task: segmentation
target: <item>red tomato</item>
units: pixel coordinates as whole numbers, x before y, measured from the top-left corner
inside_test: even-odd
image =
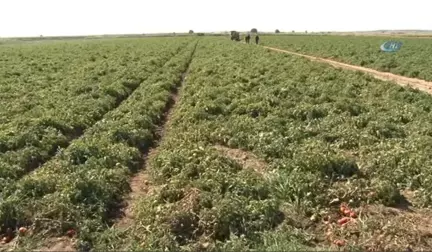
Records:
[[[350,218],[348,217],[344,217],[338,220],[338,224],[341,225],[348,223],[350,220]]]
[[[3,236],[2,243],[9,243],[12,239],[12,237],[10,236],[5,236],[4,238]]]
[[[70,229],[65,233],[70,237],[71,237],[75,236],[76,232],[74,229]]]
[[[347,209],[342,213],[346,216],[350,216],[351,212],[351,210]]]
[[[343,240],[334,240],[334,244],[340,247],[343,246],[345,246],[345,241]]]
[[[23,227],[21,227],[19,228],[19,232],[22,236],[23,235],[27,232],[27,228]]]

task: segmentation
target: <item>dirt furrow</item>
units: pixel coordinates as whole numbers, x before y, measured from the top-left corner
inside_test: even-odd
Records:
[[[136,201],[146,195],[151,194],[155,187],[151,184],[147,170],[148,159],[157,154],[159,145],[165,133],[166,127],[170,122],[172,113],[179,99],[179,90],[182,88],[187,76],[197,45],[197,43],[192,53],[185,71],[181,75],[181,79],[180,84],[176,86],[170,94],[170,98],[165,107],[161,122],[156,131],[156,138],[152,147],[150,147],[143,155],[144,162],[143,167],[140,172],[139,172],[132,177],[130,183],[131,191],[128,196],[127,196],[123,205],[124,207],[121,211],[120,218],[116,222],[114,226],[123,229],[130,227],[134,220],[133,208]]]
[[[333,67],[346,69],[351,70],[359,71],[370,74],[377,79],[388,81],[392,81],[402,86],[408,86],[412,88],[418,89],[427,93],[432,94],[432,83],[424,80],[413,78],[406,77],[386,72],[382,72],[372,69],[354,65],[347,64],[332,60],[318,57],[304,54],[290,51],[267,46],[263,46],[263,47],[273,51],[281,52],[303,57],[307,58],[313,61],[322,62],[332,65]]]

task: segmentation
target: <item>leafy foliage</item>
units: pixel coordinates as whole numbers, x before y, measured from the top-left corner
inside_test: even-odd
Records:
[[[152,145],[157,127],[166,106],[170,99],[171,90],[181,81],[182,74],[185,70],[195,44],[189,42],[186,48],[182,49],[164,64],[157,69],[144,80],[127,99],[116,108],[105,114],[103,118],[87,129],[82,137],[75,140],[66,148],[62,150],[52,159],[33,172],[13,183],[9,183],[2,189],[0,207],[0,222],[2,231],[9,227],[34,224],[36,235],[41,231],[41,235],[47,232],[60,235],[70,228],[81,229],[83,240],[90,233],[104,228],[110,220],[110,213],[115,206],[121,202],[122,196],[130,190],[128,183],[129,176],[141,168],[143,162],[142,153]],[[180,39],[173,42],[170,48],[175,50],[185,42]],[[40,222],[41,219],[49,221]]]
[[[380,71],[389,72],[400,75],[432,81],[432,69],[428,66],[432,59],[432,55],[423,52],[432,50],[430,41],[428,39],[410,38],[398,38],[397,40],[403,42],[401,50],[395,53],[380,52],[380,45],[389,40],[395,40],[395,37],[388,37],[344,36],[309,35],[307,36],[285,36],[279,37],[270,36],[263,38],[263,43],[268,46],[272,46],[293,51],[307,53],[314,55],[337,60],[343,62],[375,69]]]
[[[363,74],[342,70],[294,56],[269,52],[261,47],[250,47],[221,38],[201,37],[192,59],[195,42],[176,38],[171,46],[178,48],[183,41],[187,46],[153,71],[119,106],[103,115],[102,119],[87,128],[83,134],[37,170],[5,186],[0,196],[0,218],[3,233],[7,227],[32,226],[33,237],[47,237],[61,235],[71,227],[78,231],[79,249],[107,250],[210,251],[233,250],[251,251],[264,250],[327,250],[329,245],[319,241],[314,230],[332,207],[331,202],[335,199],[357,206],[374,203],[393,206],[403,202],[402,189],[416,191],[416,207],[432,206],[431,165],[429,155],[432,145],[431,97],[418,91],[373,79]],[[149,157],[146,169],[150,189],[147,195],[133,202],[134,221],[125,229],[114,226],[112,213],[130,190],[130,179],[142,166],[144,152],[152,146],[172,91],[183,79],[184,84],[156,152]],[[248,169],[243,163],[214,147],[222,145],[229,149],[254,154],[261,162],[261,170]],[[31,240],[20,240],[20,248],[31,248]],[[191,59],[189,71],[184,74]]]
[[[114,109],[130,96],[138,86],[188,43],[188,39],[173,40],[169,39],[149,39],[144,41],[138,40],[108,40],[85,42],[57,42],[37,44],[22,44],[3,46],[0,51],[4,56],[0,60],[6,62],[0,66],[0,74],[5,78],[0,78],[0,104],[2,108],[0,112],[0,165],[0,193],[7,183],[11,183],[42,164],[69,145],[70,141],[80,136],[108,112]]]
[[[154,187],[159,189],[135,204],[136,221],[128,234],[121,230],[107,232],[101,237],[111,237],[108,243],[98,238],[96,247],[101,250],[113,245],[117,249],[154,250],[199,250],[205,247],[212,252],[225,249],[252,250],[267,248],[282,250],[284,246],[297,249],[311,249],[310,236],[301,223],[308,223],[313,216],[319,216],[331,207],[330,202],[336,198],[357,206],[364,203],[379,203],[390,206],[397,204],[403,199],[399,191],[406,188],[419,191],[420,205],[430,205],[431,191],[427,189],[432,175],[427,153],[431,146],[430,136],[421,132],[431,127],[431,115],[418,107],[432,98],[420,92],[373,79],[361,74],[336,69],[297,57],[267,52],[261,48],[250,48],[221,40],[208,39],[200,42],[179,102],[157,154],[149,160],[148,170]],[[262,174],[246,169],[239,163],[215,149],[216,144],[253,153],[268,164]],[[407,103],[406,97],[412,97],[411,103]],[[110,236],[122,236],[121,241]]]

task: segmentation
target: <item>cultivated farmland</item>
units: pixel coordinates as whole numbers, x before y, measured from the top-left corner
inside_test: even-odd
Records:
[[[0,249],[25,249],[58,248],[59,244],[78,250],[173,250],[190,251],[251,250],[325,250],[338,248],[372,250],[426,249],[432,246],[429,208],[432,204],[432,161],[429,154],[432,148],[432,98],[425,93],[377,80],[365,74],[337,69],[296,56],[271,52],[261,47],[232,42],[225,38],[188,38],[123,39],[8,45],[0,46],[3,58],[15,63],[16,67],[3,65],[0,74],[6,76],[0,86],[10,94],[2,108],[2,150],[0,219],[1,233],[7,241]],[[42,54],[47,58],[47,69],[33,72],[20,57],[39,59]],[[28,148],[32,151],[27,157],[38,156],[37,166],[19,160]],[[30,79],[39,79],[39,87],[28,83]],[[54,75],[53,68],[62,74]]]
[[[54,156],[58,149],[67,146],[71,140],[82,135],[84,131],[93,125],[109,111],[114,109],[124,100],[145,80],[156,70],[176,54],[187,44],[187,40],[167,40],[150,39],[144,42],[130,41],[112,41],[80,43],[75,42],[34,45],[24,45],[5,46],[1,47],[1,105],[0,118],[1,122],[0,135],[0,163],[2,167],[0,171],[0,190],[8,189],[4,185],[10,184]]]
[[[432,46],[430,39],[412,38],[378,37],[354,36],[299,36],[268,36],[263,38],[263,43],[268,46],[273,46],[279,48],[326,58],[333,59],[346,63],[372,68],[380,71],[389,72],[400,75],[432,81],[432,68],[429,66],[432,61],[432,57],[428,52],[432,51]],[[402,49],[396,53],[385,53],[380,51],[380,44],[390,40],[395,40],[403,42]]]

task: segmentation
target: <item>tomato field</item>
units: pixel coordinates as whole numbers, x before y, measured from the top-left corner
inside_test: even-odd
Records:
[[[49,247],[60,240],[77,250],[236,251],[326,250],[339,248],[376,251],[407,249],[421,250],[432,247],[430,216],[428,207],[432,206],[432,160],[429,155],[432,148],[432,97],[419,91],[379,80],[362,73],[339,69],[296,56],[271,52],[259,46],[233,42],[223,37],[190,37],[177,38],[111,39],[6,44],[0,45],[1,126],[0,131],[0,222],[3,241],[0,250],[33,250]],[[290,49],[298,47],[307,52],[325,53],[314,49],[318,42],[301,42],[301,38],[274,37],[262,39],[266,45]],[[410,59],[400,55],[408,73],[417,66],[407,64]],[[332,46],[345,43],[343,37],[330,37],[338,42]],[[409,206],[411,212],[402,209]]]
[[[325,36],[321,35],[313,36],[299,36],[270,36],[263,38],[263,43],[268,46],[273,46],[282,49],[290,50],[336,60],[347,63],[372,68],[380,71],[389,72],[400,75],[432,81],[432,71],[430,64],[432,57],[427,52],[432,51],[432,46],[429,39],[413,38],[376,37],[354,36]],[[394,39],[403,43],[401,50],[396,53],[388,53],[380,51],[380,45],[387,41],[393,41]]]

